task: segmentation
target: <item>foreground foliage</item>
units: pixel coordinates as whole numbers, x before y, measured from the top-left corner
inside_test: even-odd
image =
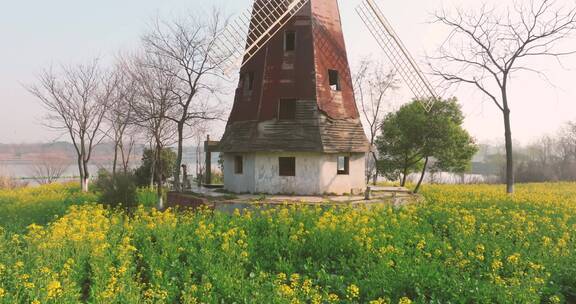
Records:
[[[46,226],[31,225],[23,236],[3,231],[0,236],[0,303],[75,303],[79,301],[94,303],[422,303],[559,303],[576,300],[576,185],[572,184],[521,185],[513,198],[503,194],[500,186],[428,186],[424,190],[428,203],[398,209],[383,207],[370,209],[291,207],[248,211],[231,215],[210,212],[186,213],[147,211],[141,207],[132,217],[95,205],[72,206],[65,216]]]

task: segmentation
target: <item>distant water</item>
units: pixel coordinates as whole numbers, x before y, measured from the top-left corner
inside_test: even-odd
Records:
[[[0,160],[0,175],[8,176],[21,179],[26,179],[31,178],[36,175],[33,161],[14,160],[4,161]],[[195,154],[189,153],[191,154],[185,154],[183,158],[183,164],[187,164],[189,174],[193,174],[196,170],[196,159]],[[103,168],[110,170],[112,162],[111,160],[104,163],[94,163],[88,166],[92,176],[96,175],[99,169]],[[66,169],[63,175],[63,178],[67,179],[79,176],[77,165],[75,162],[70,162],[70,165]],[[218,168],[218,161],[219,157],[216,152],[212,157],[212,169],[215,170]],[[130,166],[139,166],[140,160],[138,156],[137,161],[132,162]]]
[[[30,178],[36,175],[34,163],[30,161],[0,161],[0,175],[4,175],[16,178],[22,178],[20,179]],[[66,169],[62,177],[74,177],[79,175],[77,165],[71,163]],[[89,168],[92,174],[96,174],[99,168],[98,166],[94,165],[90,165]]]

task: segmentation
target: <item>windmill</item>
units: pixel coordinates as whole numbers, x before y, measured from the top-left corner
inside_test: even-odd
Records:
[[[218,40],[217,51],[228,55],[224,71],[227,75],[240,68],[250,61],[257,52],[277,33],[294,15],[311,0],[267,0],[265,1],[255,1],[249,10],[240,14],[223,32]],[[435,101],[439,99],[433,87],[378,6],[374,0],[362,0],[361,4],[356,7],[356,12],[378,44],[382,49],[415,98],[421,102],[428,112]],[[253,16],[259,16],[258,21],[254,20]]]
[[[222,31],[216,41],[214,51],[217,54],[212,58],[225,58],[223,65],[223,72],[228,75],[234,72],[249,62],[262,47],[284,27],[309,0],[271,0],[261,1],[255,0],[250,9],[242,12]]]
[[[374,38],[378,43],[394,66],[398,73],[412,92],[415,98],[421,102],[427,111],[429,111],[438,97],[434,89],[409,52],[374,0],[363,0],[361,4],[357,6],[356,11]]]
[[[365,186],[365,157],[371,147],[364,132],[355,98],[340,16],[338,0],[254,0],[250,9],[237,17],[219,36],[213,58],[225,58],[223,72],[228,73],[238,70],[240,75],[232,109],[222,139],[217,145],[224,161],[224,187],[231,192],[244,193],[278,193],[303,195],[333,193],[339,194],[364,192]],[[365,0],[358,10],[374,36],[419,100],[428,108],[436,97],[431,86],[388,23],[371,0]]]
[[[234,53],[223,70],[230,72],[239,69],[240,76],[227,126],[218,147],[223,156],[224,164],[224,187],[231,192],[246,193],[277,193],[307,195],[320,195],[326,193],[359,193],[365,190],[365,156],[370,147],[362,126],[355,100],[337,0],[255,0],[251,8],[240,16],[222,33],[219,48],[221,54]]]

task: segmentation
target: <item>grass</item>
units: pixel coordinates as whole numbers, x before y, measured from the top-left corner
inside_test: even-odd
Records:
[[[0,233],[0,303],[142,303],[507,303],[574,303],[576,299],[576,183],[519,185],[514,196],[504,195],[502,186],[426,186],[422,190],[427,202],[402,208],[378,207],[370,209],[339,207],[329,209],[289,206],[230,215],[206,210],[195,213],[162,212],[141,208],[131,217],[95,204],[73,205],[65,215],[46,225],[31,225],[23,235],[5,231]],[[63,199],[72,191],[62,187]]]

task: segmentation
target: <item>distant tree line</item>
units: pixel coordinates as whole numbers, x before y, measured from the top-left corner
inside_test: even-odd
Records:
[[[516,180],[521,183],[540,182],[576,181],[576,121],[566,123],[556,134],[543,136],[529,144],[524,146],[518,145],[514,155],[517,160],[514,172]],[[497,176],[501,182],[505,182],[505,156],[502,147],[496,147],[484,146],[482,156],[483,160],[479,163],[475,169],[476,173],[487,174],[493,174]]]

